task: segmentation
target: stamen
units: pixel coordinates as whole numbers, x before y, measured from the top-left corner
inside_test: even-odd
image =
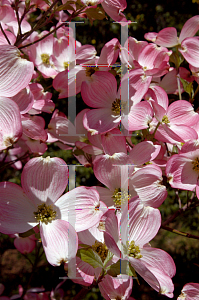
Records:
[[[198,157],[192,162],[193,166],[193,170],[198,171],[199,171],[199,158]]]
[[[53,209],[51,205],[47,205],[44,203],[40,205],[39,204],[37,212],[34,212],[35,217],[38,222],[42,221],[40,222],[47,224],[51,222],[55,219],[56,215],[56,211],[54,210]]]
[[[99,70],[99,68],[97,67],[86,67],[86,75],[87,77],[91,77],[91,75],[95,73],[95,72]]]
[[[170,122],[167,116],[165,114],[162,119],[162,123],[169,124],[167,123],[171,123]]]
[[[112,104],[112,110],[115,114],[120,115],[120,111],[123,111],[124,110],[126,106],[126,102],[123,101],[117,98]]]
[[[136,246],[134,241],[131,241],[130,245],[128,245],[128,241],[127,240],[128,254],[130,257],[133,257],[137,259],[141,258],[143,256],[140,254],[140,250],[139,246]]]
[[[116,207],[121,208],[121,205],[128,201],[128,199],[132,196],[126,191],[121,191],[121,189],[120,188],[116,188],[112,197],[115,205]]]
[[[65,62],[63,63],[65,71],[67,68],[68,70],[68,68],[70,64],[69,62]]]
[[[47,65],[51,64],[50,63],[49,58],[50,60],[50,58],[49,54],[44,54],[46,53],[42,54],[41,53],[41,58],[43,63]]]
[[[106,258],[108,253],[108,249],[105,244],[97,241],[96,240],[94,245],[92,245],[92,249],[101,257],[102,261],[103,263]]]

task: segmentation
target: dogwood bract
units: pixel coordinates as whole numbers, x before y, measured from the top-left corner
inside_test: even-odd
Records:
[[[23,170],[21,179],[22,183],[22,187],[10,182],[1,182],[0,185],[0,232],[7,234],[22,233],[40,224],[40,231],[42,242],[48,261],[53,265],[59,265],[63,262],[67,262],[75,256],[78,246],[78,240],[76,232],[89,228],[98,223],[102,215],[107,210],[105,205],[99,201],[99,194],[95,189],[86,187],[79,187],[71,191],[60,197],[67,186],[68,180],[68,169],[66,164],[61,158],[40,158],[32,158],[26,165]],[[68,221],[70,217],[72,221],[75,217],[75,229]]]

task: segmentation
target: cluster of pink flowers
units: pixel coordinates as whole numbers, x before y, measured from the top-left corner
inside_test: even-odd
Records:
[[[185,83],[199,82],[199,38],[194,36],[199,29],[199,16],[194,16],[185,23],[179,37],[175,28],[166,28],[157,33],[148,33],[144,36],[148,41],[138,41],[130,36],[123,46],[116,37],[104,45],[99,56],[92,45],[83,45],[74,38],[74,32],[67,24],[74,16],[87,17],[92,20],[106,13],[123,26],[127,26],[128,22],[122,12],[127,6],[125,0],[85,0],[69,3],[64,0],[62,9],[68,10],[68,14],[60,10],[56,0],[49,5],[46,1],[15,2],[15,8],[10,1],[2,0],[0,4],[0,19],[1,25],[0,42],[0,163],[2,168],[9,165],[21,171],[21,186],[9,181],[0,183],[0,232],[15,237],[14,245],[21,253],[30,253],[40,238],[48,261],[53,266],[64,265],[69,277],[76,283],[86,286],[98,285],[104,299],[132,299],[133,277],[136,281],[138,274],[156,291],[170,298],[173,297],[174,287],[172,279],[176,272],[175,264],[171,256],[162,250],[151,247],[149,242],[155,237],[161,227],[161,215],[158,209],[167,197],[167,190],[163,180],[163,176],[172,188],[193,191],[199,199],[199,117],[192,104],[193,97],[188,101],[182,99],[182,93],[187,92]],[[93,168],[94,174],[101,185],[91,187],[81,186],[64,193],[68,184],[69,174],[67,162],[57,157],[41,157],[48,149],[50,143],[55,143],[64,151],[71,150],[81,165]],[[42,86],[43,78],[51,79],[53,88],[59,93],[59,99],[70,97],[80,93],[84,103],[89,107],[79,112],[73,124],[63,112],[56,110],[52,94]],[[44,12],[50,12],[51,6],[55,8],[54,14],[58,24],[49,31],[38,32],[33,30],[28,22],[30,13],[37,8]],[[185,285],[178,299],[194,300],[199,298],[199,283],[190,283]],[[119,77],[115,66],[120,61],[126,71],[122,73],[119,88],[117,80]],[[131,137],[139,133],[143,140],[134,146]],[[48,125],[40,114],[44,112],[53,115]],[[169,103],[168,94],[178,94],[179,100]],[[188,62],[190,71],[180,66],[183,59]],[[42,24],[42,13],[36,27]],[[28,292],[24,295],[24,299],[30,299]],[[47,298],[44,292],[38,299]],[[24,167],[22,163],[22,158],[27,160]]]

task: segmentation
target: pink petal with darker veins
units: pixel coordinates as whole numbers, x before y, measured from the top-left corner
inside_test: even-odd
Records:
[[[179,42],[181,43],[185,38],[189,37],[193,37],[199,29],[199,15],[197,15],[193,17],[188,20],[184,25],[181,31],[179,38]]]
[[[9,182],[1,182],[0,185],[0,232],[7,234],[22,233],[32,228],[38,224],[35,219],[34,211],[36,211],[36,207],[29,199],[24,192],[21,187],[13,183]]]
[[[102,216],[107,210],[106,206],[103,202],[99,201],[99,194],[94,188],[81,186],[76,188],[72,190],[60,197],[56,203],[56,206],[60,209],[61,218],[69,222],[74,225],[77,232],[85,230],[97,224]]]
[[[177,45],[178,45],[179,42],[177,36],[177,32],[176,28],[172,27],[168,27],[163,29],[157,33],[151,32],[147,33],[144,35],[145,39],[149,40],[160,46],[167,47],[173,47]]]
[[[33,63],[28,61],[25,59],[21,58],[21,54],[19,50],[15,46],[7,45],[1,45],[0,48],[0,67],[1,71],[0,80],[0,95],[3,96],[7,97],[11,97],[17,94],[17,93],[28,85],[32,77],[34,71],[34,67]]]
[[[21,117],[19,109],[17,104],[12,100],[8,98],[4,97],[0,97],[0,150],[3,150],[11,146],[21,137],[22,133],[22,128]]]
[[[103,71],[96,71],[90,78],[89,76],[90,80],[87,80],[82,83],[81,92],[82,97],[85,103],[89,106],[95,108],[111,108],[112,106],[112,102],[116,100],[117,92],[117,82],[115,78],[111,73]],[[100,89],[100,94],[99,92]]]
[[[109,131],[110,131],[119,125],[121,117],[119,116],[121,115],[115,116],[113,115],[111,109],[109,108],[101,108],[97,109],[94,109],[89,111],[85,113],[83,120],[83,124],[86,129],[92,134],[103,134],[108,132]]]
[[[58,266],[64,262],[68,262],[75,257],[78,247],[78,239],[77,234],[74,228],[67,221],[57,219],[48,224],[40,223],[40,231],[41,235],[42,243],[47,259],[50,264],[54,266]]]
[[[25,192],[32,201],[37,205],[47,202],[49,204],[53,203],[61,196],[65,189],[67,185],[68,181],[68,168],[65,162],[61,159],[56,157],[52,158],[48,157],[44,158],[42,157],[38,157],[30,160],[25,166],[23,170],[21,178],[22,186]]]
[[[179,51],[183,56],[187,62],[195,67],[199,67],[199,41],[198,37],[191,37],[184,39],[181,44],[181,49],[179,49]]]

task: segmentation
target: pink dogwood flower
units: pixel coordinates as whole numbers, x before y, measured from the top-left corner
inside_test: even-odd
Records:
[[[199,149],[185,153],[177,154],[174,155],[168,160],[166,168],[166,175],[169,181],[170,185],[174,188],[193,191],[196,187],[196,193],[198,198],[199,196],[199,184],[198,180],[199,172]]]
[[[138,197],[132,198],[126,206],[123,212],[118,227],[118,221],[115,214],[113,212],[111,217],[107,218],[105,222],[105,230],[104,234],[105,242],[110,251],[119,259],[128,260],[131,265],[139,275],[143,277],[146,282],[155,290],[171,298],[173,297],[173,293],[174,287],[171,279],[175,274],[175,265],[173,259],[164,251],[159,249],[153,248],[149,245],[149,241],[156,235],[160,227],[161,221],[161,216],[159,210],[149,207],[144,207],[140,205],[140,201]],[[118,234],[120,225],[121,223],[121,235]],[[118,228],[118,230],[114,229]]]
[[[178,300],[199,300],[199,283],[189,283],[185,284],[181,292],[181,293],[177,299]]]
[[[97,191],[91,188],[80,187],[73,190],[60,197],[67,186],[68,176],[68,169],[66,164],[62,159],[56,158],[40,158],[32,158],[26,165],[23,170],[21,179],[22,183],[22,187],[10,182],[4,182],[0,183],[0,208],[1,213],[0,232],[7,234],[18,233],[24,232],[40,224],[40,231],[42,242],[48,261],[54,266],[70,260],[75,257],[78,246],[76,230],[81,231],[93,226],[98,223],[101,217],[106,210],[104,204],[100,203]],[[75,229],[68,221],[69,219],[73,221],[75,217]]]
[[[180,46],[179,51],[188,62],[189,63],[195,67],[199,67],[199,57],[198,53],[199,47],[199,41],[198,37],[194,37],[194,36],[199,29],[199,15],[196,15],[188,20],[184,25],[181,31],[179,38],[177,36],[177,31],[174,27],[170,27],[162,29],[159,33],[151,32],[147,33],[144,37],[148,40],[149,40],[161,46],[168,47]]]
[[[12,146],[21,136],[22,134],[22,128],[21,117],[19,109],[16,103],[12,100],[8,98],[4,97],[0,97],[0,151]]]
[[[151,131],[154,131],[155,127],[158,123],[160,123],[155,134],[155,138],[160,141],[174,144],[177,142],[184,142],[190,139],[197,139],[197,134],[195,130],[190,127],[198,122],[199,118],[198,114],[194,110],[191,104],[187,101],[181,100],[171,103],[168,108],[165,109],[157,103],[153,102],[152,103],[155,113],[155,117],[153,121],[150,125],[151,127]]]

